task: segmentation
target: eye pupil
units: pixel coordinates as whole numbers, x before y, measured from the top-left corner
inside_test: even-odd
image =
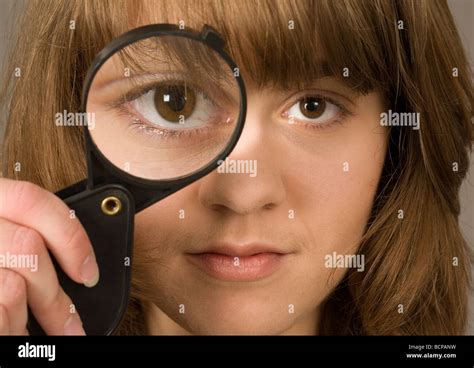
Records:
[[[168,121],[177,123],[189,117],[193,112],[195,105],[195,92],[190,88],[185,88],[184,86],[176,85],[166,85],[156,89],[154,100],[157,111],[162,117]]]
[[[303,114],[307,117],[312,119],[320,117],[324,112],[325,110],[326,104],[325,100],[321,98],[309,97],[300,101],[300,109]]]
[[[180,94],[174,92],[176,91],[170,91],[168,95],[170,100],[168,103],[171,109],[177,112],[181,111],[184,107],[186,102],[186,97]]]

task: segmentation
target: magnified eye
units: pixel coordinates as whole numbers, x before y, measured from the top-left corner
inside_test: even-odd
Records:
[[[87,132],[97,148],[109,162],[128,175],[151,180],[167,180],[187,177],[191,174],[200,175],[200,169],[211,170],[218,159],[228,154],[236,143],[243,128],[245,117],[245,89],[242,77],[235,73],[236,66],[224,50],[216,49],[214,43],[206,42],[191,31],[177,31],[167,26],[154,25],[146,29],[147,38],[140,31],[115,40],[114,47],[104,49],[89,73],[85,83],[88,88],[85,102],[85,108],[91,123]]]
[[[301,99],[288,110],[288,115],[293,116],[294,118],[304,122],[310,122],[322,124],[330,121],[336,118],[343,110],[335,104],[322,97],[314,97],[306,97]]]
[[[175,83],[177,84],[165,84],[159,85],[131,101],[133,108],[149,123],[158,127],[172,129],[184,129],[200,127],[210,123],[218,114],[222,115],[222,111],[203,93],[191,87]]]

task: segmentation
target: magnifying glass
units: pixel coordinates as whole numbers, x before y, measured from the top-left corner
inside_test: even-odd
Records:
[[[110,43],[97,55],[86,76],[82,94],[81,113],[86,119],[87,125],[84,130],[88,169],[87,179],[57,193],[74,212],[86,230],[94,248],[101,275],[99,283],[91,289],[72,281],[55,262],[61,286],[74,302],[74,307],[80,314],[86,334],[99,335],[111,334],[119,324],[126,310],[129,298],[131,274],[134,214],[144,209],[215,170],[234,148],[242,132],[246,111],[245,87],[238,67],[224,50],[224,40],[210,27],[205,25],[200,33],[168,24],[154,24],[135,29],[124,34]],[[42,330],[31,314],[28,327],[31,334],[43,334]]]

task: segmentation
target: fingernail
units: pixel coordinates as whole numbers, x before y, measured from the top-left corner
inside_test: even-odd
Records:
[[[85,335],[85,332],[82,326],[82,323],[80,319],[77,314],[72,314],[68,319],[65,324],[64,327],[64,335]]]
[[[92,255],[89,255],[84,261],[81,267],[81,277],[83,284],[87,287],[94,287],[98,283],[99,279],[99,272],[96,260]]]

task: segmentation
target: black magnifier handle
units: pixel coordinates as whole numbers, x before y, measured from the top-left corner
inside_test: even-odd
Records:
[[[70,306],[70,313],[78,312],[82,320],[84,329],[87,335],[109,335],[114,331],[120,322],[127,307],[129,299],[131,274],[133,234],[133,228],[135,209],[133,197],[123,186],[113,184],[90,190],[86,189],[66,198],[62,197],[69,192],[74,192],[74,186],[57,193],[73,211],[71,215],[78,218],[87,232],[94,249],[100,272],[100,278],[98,284],[92,288],[88,288],[71,280],[52,257],[61,286],[74,304]],[[44,335],[43,331],[30,312],[28,330],[31,335]],[[79,182],[76,187],[83,184]]]

